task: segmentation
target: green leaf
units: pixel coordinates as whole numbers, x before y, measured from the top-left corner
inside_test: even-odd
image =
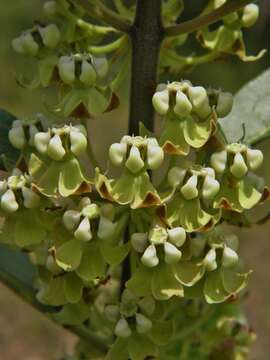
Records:
[[[173,273],[170,265],[162,264],[155,268],[153,272],[152,283],[151,282],[153,296],[157,300],[167,300],[174,296],[183,297],[184,293],[182,285],[178,282]]]
[[[259,76],[244,86],[235,96],[233,109],[230,115],[219,122],[228,142],[234,142],[239,140],[243,135],[243,124],[245,128],[245,141],[251,145],[268,138],[270,135],[270,90],[269,86],[270,80],[270,68]]]
[[[20,247],[27,247],[33,245],[37,245],[41,243],[45,238],[46,234],[46,230],[37,222],[35,218],[36,216],[35,211],[31,210],[22,210],[17,214],[17,218],[15,226],[15,240],[16,244]]]
[[[8,170],[14,168],[15,165],[19,157],[20,153],[20,152],[11,145],[8,139],[8,134],[11,127],[13,121],[16,120],[16,117],[4,110],[0,110],[0,157],[1,161],[4,165],[4,169]]]
[[[157,350],[155,346],[146,336],[135,333],[129,338],[128,345],[128,350],[130,358],[135,360],[143,360],[149,356],[155,356],[157,351],[155,350]]]
[[[66,242],[58,248],[56,250],[56,262],[59,267],[66,271],[71,271],[77,269],[81,261],[82,255],[82,246],[81,242],[76,239],[73,239]]]

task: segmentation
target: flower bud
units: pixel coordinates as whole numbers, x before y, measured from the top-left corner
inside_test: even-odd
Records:
[[[0,195],[2,195],[7,189],[7,185],[8,187],[7,182],[6,180],[2,180],[4,181],[0,181]]]
[[[179,227],[174,227],[176,228],[169,229],[167,230],[169,239],[169,241],[173,244],[178,247],[180,247],[185,243],[186,239],[186,233],[184,229],[185,228]]]
[[[18,37],[12,40],[12,44],[11,44],[13,49],[16,53],[23,54],[24,52],[23,44],[22,43],[22,38],[20,37]]]
[[[248,169],[244,159],[241,153],[236,153],[234,157],[233,164],[231,165],[230,170],[233,175],[238,178],[241,178],[247,173]]]
[[[165,262],[168,264],[172,264],[176,263],[180,260],[182,256],[182,252],[178,249],[172,244],[168,242],[167,241],[164,245],[165,258]]]
[[[61,139],[59,135],[54,135],[50,140],[47,149],[47,154],[54,160],[59,161],[65,156],[66,152],[62,144],[62,143]]]
[[[196,175],[192,175],[187,181],[185,185],[181,187],[181,192],[185,199],[187,200],[191,200],[196,198],[197,196],[198,198],[198,192],[197,185],[198,179]]]
[[[107,239],[113,236],[114,233],[116,228],[116,223],[114,223],[110,220],[106,218],[103,216],[101,216],[100,219],[99,223],[98,230],[97,234],[100,239]]]
[[[147,245],[148,235],[147,233],[133,233],[131,237],[131,243],[132,245],[135,250],[136,251],[141,253],[144,252],[145,249]]]
[[[178,167],[174,167],[170,169],[168,175],[168,181],[169,185],[173,187],[177,187],[178,185],[182,185],[184,178],[186,174],[186,170],[182,169]]]
[[[260,150],[252,149],[247,149],[247,161],[249,166],[251,170],[256,170],[262,165],[263,161],[263,154]]]
[[[45,27],[39,27],[39,32],[42,38],[43,44],[49,48],[55,48],[58,44],[60,40],[61,36],[60,32],[58,28],[55,24],[51,24]]]
[[[38,44],[35,41],[31,33],[26,33],[22,35],[21,36],[21,42],[22,48],[24,53],[28,55],[33,56],[37,55],[39,48]]]
[[[36,134],[35,133],[34,140],[34,144],[37,150],[42,154],[48,153],[47,152],[47,150],[50,139],[50,135],[49,132],[40,132]]]
[[[108,72],[109,68],[108,60],[105,58],[93,58],[93,65],[96,72],[99,77],[102,78],[106,76]]]
[[[72,84],[75,80],[75,62],[74,57],[70,56],[61,56],[59,60],[58,67],[59,71],[59,75],[62,80],[65,84]]]
[[[233,97],[231,93],[229,93],[221,92],[218,97],[216,109],[216,114],[217,112],[218,117],[223,118],[225,117],[231,112],[233,104]]]
[[[79,226],[75,232],[74,235],[77,240],[86,242],[91,240],[92,239],[92,235],[91,231],[90,222],[88,218],[86,216],[81,222],[79,225]]]
[[[169,94],[168,90],[164,90],[162,91],[158,91],[153,95],[152,102],[154,108],[157,113],[161,115],[165,115],[168,112],[169,108]]]
[[[185,117],[189,115],[191,113],[192,109],[192,105],[189,100],[187,96],[181,91],[179,89],[176,94],[176,104],[174,108],[174,112],[181,117]]]
[[[159,258],[158,260],[156,249],[154,245],[152,244],[148,246],[143,255],[141,258],[142,263],[146,266],[149,267],[154,267],[158,265],[159,263]]]
[[[216,196],[220,189],[220,185],[218,181],[209,176],[206,176],[202,187],[202,195],[205,200],[209,200]]]
[[[39,132],[37,127],[34,125],[30,125],[29,130],[29,144],[30,146],[34,146],[34,139],[35,135]]]
[[[24,130],[22,125],[13,127],[10,130],[8,134],[8,138],[13,147],[20,150],[25,146],[26,142],[26,140]]]
[[[56,1],[52,1],[54,0],[50,1],[46,1],[43,6],[43,10],[46,16],[50,17],[55,15],[57,10],[57,6]]]
[[[227,246],[235,251],[237,251],[237,250],[239,246],[239,241],[238,237],[234,234],[228,234],[230,235],[226,235],[225,238]]]
[[[78,131],[71,131],[70,134],[70,142],[71,146],[70,149],[73,154],[77,156],[81,155],[82,154],[86,151],[87,147],[87,139],[84,134]]]
[[[120,166],[123,162],[126,157],[127,149],[127,144],[125,143],[115,143],[111,145],[109,151],[109,157],[113,165],[114,164],[116,166]]]
[[[2,195],[1,200],[1,206],[3,210],[9,213],[12,213],[17,211],[19,207],[19,205],[16,200],[16,198],[13,191],[9,189]]]
[[[259,16],[259,9],[258,5],[254,4],[249,4],[244,7],[242,18],[242,25],[245,27],[249,27],[253,26],[256,22]]]
[[[22,189],[22,193],[24,200],[24,206],[27,208],[36,208],[40,203],[40,196],[31,189],[26,187],[23,187]]]
[[[125,164],[128,169],[134,174],[139,172],[144,166],[144,162],[141,157],[139,149],[135,146],[133,145],[130,150],[130,153],[128,158]]]
[[[147,149],[147,161],[150,169],[154,170],[158,168],[162,163],[164,159],[164,152],[162,148],[158,145],[148,144]]]
[[[111,322],[116,322],[118,319],[120,315],[119,308],[117,305],[109,305],[105,306],[104,310],[106,318]]]
[[[209,250],[205,257],[203,261],[204,267],[205,265],[206,270],[210,272],[216,270],[217,266],[216,259],[216,251],[214,249],[210,249],[212,250]]]
[[[81,214],[79,211],[71,210],[66,210],[63,216],[63,222],[66,228],[71,231],[76,227],[78,226],[80,220]]]
[[[143,315],[139,313],[136,313],[136,329],[139,334],[142,334],[148,332],[152,327],[152,321]]]
[[[93,66],[87,60],[83,60],[81,68],[80,81],[85,85],[91,85],[95,83],[97,76],[96,72]]]
[[[197,87],[189,87],[188,92],[189,90],[189,97],[193,106],[194,109],[199,116],[200,117],[204,119],[205,118],[210,115],[211,111],[211,108],[210,108],[208,96],[206,91],[203,87],[199,86],[195,86]]]
[[[125,318],[121,318],[117,323],[116,326],[114,330],[114,334],[119,337],[126,338],[130,336],[131,334],[132,333],[128,323]]]
[[[222,173],[225,171],[227,162],[227,151],[225,150],[222,151],[217,153],[212,154],[211,159],[211,165],[217,173]]]
[[[232,267],[236,265],[239,259],[239,258],[236,252],[232,249],[226,246],[225,247],[223,251],[222,261],[222,265],[223,267],[228,268]]]

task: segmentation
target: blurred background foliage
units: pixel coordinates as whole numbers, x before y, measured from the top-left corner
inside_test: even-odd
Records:
[[[72,336],[51,324],[44,318],[19,300],[8,290],[1,286],[0,291],[0,358],[4,360],[49,360],[60,359],[62,354],[70,352],[75,340]],[[30,76],[34,65],[29,63],[29,59],[25,59],[16,55],[12,52],[10,44],[12,39],[22,30],[32,26],[33,20],[40,19],[43,0],[24,0],[8,1],[0,0],[0,108],[4,108],[18,116],[25,116],[44,111],[43,92],[24,89],[16,83],[16,74],[22,70]],[[270,278],[269,271],[270,241],[270,224],[263,227],[256,226],[251,230],[241,230],[240,234],[242,241],[242,251],[250,268],[254,269],[250,289],[250,293],[244,305],[247,310],[250,322],[258,335],[258,339],[252,350],[250,359],[259,360],[269,360],[268,350],[270,343]],[[193,83],[223,89],[234,93],[247,82],[258,75],[270,66],[270,0],[260,0],[261,11],[260,18],[255,27],[244,32],[245,36],[248,54],[257,54],[263,47],[269,50],[260,61],[253,63],[243,63],[234,58],[199,66],[190,74],[180,74],[175,78],[169,77],[170,80],[190,79]],[[119,139],[126,132],[128,115],[128,78],[122,86],[121,107],[110,114],[91,121],[90,126],[90,136],[100,161],[104,163],[109,144]],[[203,0],[186,0],[186,9],[183,15],[183,19],[188,19],[196,15],[207,1]],[[268,157],[270,153],[270,141],[266,141],[261,146],[265,152],[265,164],[262,172],[269,185],[270,179]],[[258,209],[252,216],[255,220],[266,214],[268,204],[263,208]],[[194,50],[191,43],[190,48],[184,50],[191,54]],[[162,80],[168,79],[165,75]]]

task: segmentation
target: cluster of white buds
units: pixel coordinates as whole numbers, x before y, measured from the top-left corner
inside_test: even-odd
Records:
[[[153,326],[152,321],[147,317],[153,313],[155,307],[155,303],[152,297],[148,297],[137,299],[134,296],[130,291],[126,289],[122,294],[121,301],[120,305],[109,305],[105,306],[104,311],[106,318],[111,322],[115,324],[114,330],[114,334],[119,337],[123,338],[127,338],[135,331],[140,334],[144,334],[151,330],[152,326]]]
[[[66,125],[60,128],[52,128],[45,132],[37,132],[34,137],[34,144],[38,152],[42,154],[46,154],[52,159],[57,161],[61,161],[67,153],[67,152],[71,151],[74,155],[78,156],[82,154],[86,151],[87,145],[87,131],[83,125]]]
[[[144,265],[148,267],[154,267],[158,265],[160,261],[160,253],[158,253],[159,248],[163,247],[164,253],[164,261],[168,264],[173,264],[178,262],[182,256],[182,252],[178,249],[186,242],[186,234],[185,230],[181,227],[176,227],[171,229],[167,229],[161,226],[157,225],[151,229],[149,233],[136,233],[132,234],[131,239],[131,243],[136,252],[143,253],[141,260]]]
[[[98,218],[100,215],[100,211],[99,207],[95,204],[90,202],[92,201],[86,197],[81,200],[79,205],[78,210],[68,210],[64,212],[63,218],[63,222],[65,227],[70,231],[74,233],[75,238],[81,241],[86,242],[92,240],[93,236],[91,229],[91,220]]]
[[[204,87],[198,86],[194,86],[188,81],[183,81],[181,82],[173,82],[166,85],[162,84],[158,86],[157,90],[152,99],[153,105],[156,111],[161,115],[166,115],[169,111],[173,111],[176,116],[180,118],[185,118],[189,116],[196,116],[200,119],[207,119],[211,114],[213,108],[218,116],[219,117],[225,117],[232,110],[233,98],[231,94],[222,92],[220,91],[216,92],[214,97],[212,92],[210,97],[210,95]]]
[[[45,26],[39,25],[36,26],[32,29],[28,30],[24,32],[17,38],[13,39],[12,44],[13,49],[18,53],[32,56],[36,56],[40,49],[40,48],[45,47],[51,49],[55,48],[59,44],[61,37],[61,33],[56,24],[50,24]]]
[[[211,165],[217,173],[221,174],[225,172],[225,170],[229,169],[230,173],[237,178],[241,178],[246,175],[249,170],[253,171],[258,169],[262,165],[263,159],[263,154],[260,150],[248,148],[245,144],[233,143],[228,145],[227,144],[226,149],[219,152],[212,154],[211,159]]]
[[[8,138],[13,147],[17,149],[22,150],[25,146],[29,145],[30,146],[34,146],[34,139],[35,135],[39,132],[40,125],[38,122],[34,123],[28,123],[21,120],[16,120],[14,121],[13,121],[11,129],[10,129],[8,134]]]
[[[211,167],[203,168],[194,166],[194,167],[188,169],[184,169],[177,167],[171,168],[168,174],[168,183],[174,188],[179,187],[182,195],[186,200],[191,200],[196,198],[201,197],[205,200],[212,200],[216,196],[220,189],[220,184],[215,178],[215,172]]]
[[[217,252],[222,252],[220,259],[221,266],[224,268],[231,268],[238,264],[239,258],[237,253],[238,245],[238,240],[237,236],[233,235],[226,235],[224,238],[224,243],[220,246],[221,245],[216,246],[212,246],[210,250],[207,253],[203,260],[203,264],[206,270],[210,272],[216,270],[218,266],[218,259]]]
[[[159,145],[155,138],[144,138],[140,136],[124,136],[119,143],[115,143],[110,146],[109,152],[109,156],[112,163],[117,166],[125,165],[128,170],[135,174],[139,172],[144,168],[153,170],[158,168],[162,163],[164,159],[164,154],[163,150]]]
[[[76,80],[87,86],[93,85],[99,77],[101,79],[105,77],[108,72],[109,67],[107,59],[103,57],[93,57],[89,55],[83,54],[73,54],[75,55],[64,56],[60,57],[58,64],[59,75],[64,84],[70,85],[74,84]]]
[[[28,177],[24,175],[17,169],[15,169],[12,174],[9,178],[0,182],[0,202],[2,210],[8,213],[15,213],[19,208],[21,202],[25,206],[23,207],[30,209],[38,207],[40,203],[40,197],[31,187],[31,183]]]

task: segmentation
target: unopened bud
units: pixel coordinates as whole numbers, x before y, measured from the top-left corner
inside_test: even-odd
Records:
[[[222,151],[217,153],[212,154],[211,159],[211,165],[217,173],[222,173],[225,171],[227,162],[227,151],[225,150]]]
[[[263,155],[262,151],[255,149],[247,149],[247,161],[249,166],[251,170],[256,170],[262,165],[263,161]]]
[[[173,244],[178,247],[180,247],[185,243],[186,239],[186,233],[184,229],[185,228],[179,227],[174,227],[176,228],[168,229],[167,233],[168,232],[169,241]]]
[[[220,189],[220,185],[218,181],[209,176],[206,176],[202,187],[202,195],[205,200],[209,200],[216,196]]]
[[[22,189],[22,193],[24,200],[24,206],[27,208],[35,208],[39,206],[40,202],[40,196],[31,189],[29,188],[23,187]]]
[[[168,182],[170,186],[174,187],[181,186],[185,177],[186,173],[186,170],[182,169],[178,167],[174,167],[170,169],[168,175]]]
[[[242,18],[242,25],[245,27],[250,27],[254,25],[258,19],[259,15],[259,9],[258,5],[254,4],[249,4],[244,7]]]
[[[39,28],[39,32],[42,38],[43,44],[49,48],[55,48],[58,44],[60,40],[61,36],[60,32],[58,28],[55,24],[51,24],[45,27],[41,27]]]
[[[199,86],[195,86],[197,87],[189,87],[189,97],[193,106],[194,109],[198,115],[200,117],[204,119],[209,116],[211,112],[211,108],[210,108],[208,96],[206,91],[203,87]]]
[[[216,109],[216,114],[217,112],[218,117],[223,118],[225,117],[231,112],[233,104],[233,97],[231,93],[229,93],[221,92],[218,97]]]
[[[70,149],[73,154],[77,156],[81,155],[82,154],[86,151],[87,147],[87,139],[84,134],[78,131],[71,131],[70,134],[70,141],[71,145]]]
[[[230,170],[233,175],[238,178],[241,178],[247,173],[248,169],[244,159],[241,153],[236,153],[234,157],[233,164],[231,165]]]
[[[100,219],[99,223],[98,230],[97,234],[100,239],[107,239],[113,236],[114,232],[115,232],[116,224],[111,221],[103,216],[101,216]]]
[[[112,163],[116,166],[120,166],[123,162],[126,157],[127,149],[127,144],[125,143],[115,143],[111,145],[109,151],[109,157]]]
[[[239,246],[239,241],[238,237],[234,234],[228,234],[230,235],[226,235],[225,238],[227,246],[235,251],[237,251],[237,250]]]
[[[96,80],[97,76],[96,72],[93,66],[88,61],[84,60],[83,60],[81,68],[80,80],[83,84],[88,86],[94,84]]]
[[[75,61],[73,57],[71,56],[61,56],[59,60],[58,67],[59,71],[59,75],[62,80],[65,84],[72,84],[75,80]]]
[[[136,313],[136,329],[138,333],[142,334],[148,332],[152,327],[152,321],[143,315],[139,313]]]
[[[18,37],[12,40],[12,47],[15,52],[19,54],[23,54],[24,52],[23,44],[22,43],[22,38],[20,37]]]
[[[62,143],[61,139],[59,135],[54,135],[50,140],[47,149],[47,154],[54,160],[59,161],[65,156],[66,152],[62,144]]]
[[[8,134],[8,138],[13,147],[20,150],[25,146],[26,142],[26,140],[24,130],[22,125],[20,126],[12,127],[9,132]]]
[[[158,260],[156,249],[154,245],[149,245],[145,251],[142,257],[141,258],[142,263],[146,266],[151,268],[157,266],[159,263],[159,258]]]
[[[177,248],[177,247],[172,244],[168,242],[167,241],[164,245],[165,258],[165,262],[168,264],[172,264],[176,263],[180,260],[182,256],[182,252],[178,249]]]
[[[86,242],[91,240],[92,239],[92,235],[91,231],[90,222],[88,218],[86,216],[81,222],[78,227],[74,234],[75,238],[78,240]]]
[[[223,251],[222,262],[222,266],[226,268],[228,268],[232,267],[236,265],[239,259],[237,253],[232,249],[226,246]]]
[[[2,195],[1,200],[1,206],[3,210],[9,213],[12,213],[17,211],[19,207],[19,205],[16,200],[16,198],[13,191],[9,189]]]
[[[38,44],[35,41],[31,33],[26,33],[22,35],[21,36],[21,43],[23,51],[26,54],[33,56],[37,55],[39,48]]]
[[[187,181],[185,185],[181,187],[181,192],[185,199],[187,200],[191,200],[196,198],[197,196],[198,198],[198,192],[197,185],[198,179],[196,175],[192,175]]]
[[[156,112],[161,115],[165,115],[168,111],[169,109],[169,93],[167,89],[162,91],[157,91],[154,95],[152,99],[153,106]]]
[[[134,174],[139,172],[144,166],[144,162],[141,157],[139,149],[135,146],[133,145],[130,150],[130,153],[128,158],[125,164],[128,169]]]
[[[47,152],[48,146],[50,140],[50,136],[49,132],[40,132],[36,134],[35,133],[34,140],[34,144],[37,150],[42,154],[48,153]]]
[[[135,250],[136,251],[141,253],[144,252],[145,249],[147,245],[148,235],[147,233],[133,233],[131,237],[131,243],[133,247]]]
[[[192,109],[192,105],[189,100],[187,96],[181,91],[177,91],[176,96],[176,104],[174,108],[174,112],[181,117],[185,117],[189,115],[191,113]]]
[[[211,249],[206,255],[203,261],[204,267],[205,265],[206,270],[210,272],[216,270],[217,266],[216,257],[216,251],[213,249]]]
[[[66,210],[63,216],[63,222],[66,228],[71,231],[76,227],[78,226],[80,219],[81,215],[79,211],[71,210]]]
[[[125,318],[121,318],[117,323],[116,326],[114,330],[114,334],[119,337],[126,338],[130,336],[131,334],[132,333],[128,323]]]

